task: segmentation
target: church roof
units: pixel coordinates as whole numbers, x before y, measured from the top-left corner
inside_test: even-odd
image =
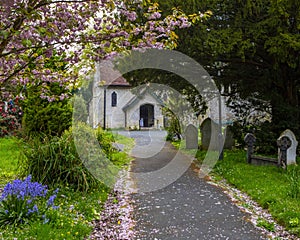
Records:
[[[127,81],[121,74],[120,72],[113,68],[113,64],[109,61],[104,61],[100,63],[100,82],[105,86],[118,86],[129,87],[131,86]]]
[[[150,91],[148,87],[147,87],[143,89],[142,90],[139,94],[137,94],[130,100],[129,101],[122,109],[124,110],[122,111],[125,111],[132,106],[138,103],[143,96],[148,93],[149,94],[161,105],[164,106],[164,104],[163,102],[154,92]]]

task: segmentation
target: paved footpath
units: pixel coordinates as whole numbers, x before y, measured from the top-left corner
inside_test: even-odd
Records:
[[[166,187],[155,191],[132,194],[132,198],[135,203],[134,212],[134,216],[136,223],[135,229],[136,233],[136,239],[160,239],[165,240],[170,239],[174,240],[179,239],[193,239],[208,240],[217,239],[248,240],[267,239],[251,223],[246,220],[248,215],[240,211],[219,188],[209,184],[203,179],[198,176],[191,166],[180,178]],[[176,151],[170,143],[165,143],[157,154],[150,157],[137,157],[133,163],[131,168],[131,172],[138,173],[154,171],[164,166],[172,160]],[[141,135],[137,134],[135,135],[141,140]],[[138,186],[138,182],[134,183]],[[182,158],[184,161],[184,154]]]

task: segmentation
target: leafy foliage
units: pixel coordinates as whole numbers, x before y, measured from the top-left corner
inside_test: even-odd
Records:
[[[72,105],[69,99],[67,98],[57,101],[50,102],[46,99],[41,98],[42,90],[42,86],[28,86],[26,93],[26,98],[22,104],[22,108],[24,112],[22,123],[23,131],[24,135],[29,137],[40,134],[46,134],[50,136],[59,136],[72,125]],[[55,95],[69,94],[58,83],[52,83],[48,85],[49,92]]]
[[[158,4],[150,1],[91,0],[73,1],[36,0],[32,1],[13,0],[0,3],[0,85],[2,97],[6,99],[13,95],[19,94],[21,88],[25,85],[36,85],[52,83],[68,83],[75,86],[79,76],[84,77],[94,70],[94,62],[108,57],[112,57],[118,53],[133,49],[154,48],[172,48],[176,47],[177,36],[173,30],[190,26],[190,18],[182,12],[174,10],[171,15],[162,19]],[[52,101],[55,97],[47,93],[47,88],[44,88],[45,98]],[[192,19],[199,20],[199,14]],[[49,66],[49,58],[51,63]]]
[[[71,131],[65,131],[61,137],[54,137],[50,138],[44,135],[36,137],[29,141],[27,143],[22,151],[24,155],[22,161],[22,171],[26,174],[31,174],[33,179],[49,186],[55,186],[56,184],[69,185],[78,190],[82,191],[86,191],[90,188],[95,188],[99,183],[95,178],[86,168],[80,158],[79,158]]]
[[[234,1],[212,0],[197,1],[189,0],[184,2],[176,0],[160,1],[163,11],[172,6],[180,7],[185,13],[191,13],[198,9],[211,10],[212,14],[209,18],[200,23],[194,25],[187,29],[177,29],[176,34],[186,36],[179,39],[177,49],[198,61],[214,78],[219,86],[224,88],[224,95],[228,96],[228,100],[239,121],[245,120],[250,112],[240,110],[250,109],[271,114],[272,125],[264,124],[264,130],[270,133],[265,139],[257,136],[262,142],[272,138],[271,142],[275,142],[274,135],[278,137],[281,132],[288,128],[299,135],[300,127],[300,107],[299,62],[300,54],[299,35],[300,3],[296,0],[273,1],[269,0],[248,1],[232,0]]]
[[[80,121],[86,123],[88,118],[87,104],[85,101],[85,100],[82,95],[77,94],[76,93],[72,99],[73,107],[73,121],[77,122]]]
[[[178,119],[169,109],[165,108],[163,109],[164,113],[168,119],[167,125],[166,130],[167,128],[167,141],[172,141],[176,139],[179,140],[181,140],[181,129],[180,124]]]
[[[120,169],[131,160],[125,153],[118,152],[112,145],[114,138],[112,134],[107,132],[100,128],[96,130],[85,124],[79,122],[75,127],[66,131],[60,136],[49,137],[45,135],[40,135],[25,142],[22,150],[23,156],[21,160],[22,172],[24,175],[31,174],[33,179],[42,183],[53,187],[57,184],[68,185],[77,190],[82,191],[86,191],[97,188],[97,186],[107,184],[105,181],[114,181],[114,178]],[[79,141],[74,139],[79,137]],[[81,146],[75,145],[80,143]],[[95,143],[99,146],[94,146]],[[99,152],[101,147],[101,152]]]

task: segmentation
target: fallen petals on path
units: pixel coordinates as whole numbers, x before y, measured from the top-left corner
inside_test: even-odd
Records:
[[[134,238],[134,230],[133,232],[134,223],[132,215],[133,213],[132,200],[130,197],[130,193],[124,190],[124,180],[122,177],[116,184],[115,188],[109,196],[100,215],[100,219],[93,222],[94,229],[89,239],[98,240],[110,239],[119,240],[128,240]]]

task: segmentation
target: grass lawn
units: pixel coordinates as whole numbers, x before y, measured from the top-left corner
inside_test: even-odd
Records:
[[[106,187],[100,185],[98,189],[94,189],[88,192],[77,192],[66,186],[57,186],[59,191],[55,200],[55,205],[59,206],[58,210],[53,211],[50,216],[51,221],[47,222],[43,222],[40,220],[35,221],[15,227],[8,226],[0,230],[0,239],[71,239],[83,239],[90,235],[92,230],[91,221],[99,218],[101,212],[110,190]],[[8,182],[17,178],[18,156],[20,152],[20,144],[18,140],[14,138],[0,138],[0,187],[2,187]],[[131,159],[124,152],[118,152],[114,154],[112,161],[117,165],[121,167],[128,165]],[[127,150],[129,151],[133,145],[132,141],[122,136],[115,137],[115,141],[124,145]]]
[[[275,166],[257,166],[246,164],[246,151],[236,150],[238,151],[225,151],[223,160],[217,162],[212,173],[217,178],[225,178],[230,184],[246,193],[250,196],[264,208],[269,210],[272,215],[280,224],[284,226],[292,233],[294,233],[300,236],[300,166],[289,166],[287,171],[284,170]],[[197,158],[201,161],[205,155],[202,151],[197,153]]]
[[[15,178],[17,173],[18,164],[19,152],[19,144],[16,138],[0,138],[0,187],[2,187],[9,181]]]

